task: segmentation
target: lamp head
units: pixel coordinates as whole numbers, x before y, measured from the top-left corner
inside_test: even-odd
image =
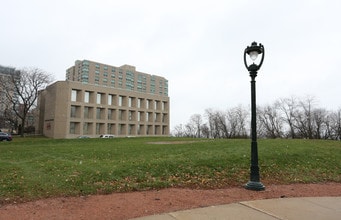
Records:
[[[264,56],[264,48],[262,44],[259,44],[259,46],[256,42],[252,42],[250,47],[248,45],[244,52],[244,63],[246,67],[249,71],[258,71],[260,68],[263,62]],[[253,63],[250,65],[247,64],[246,59],[246,54],[249,55],[249,56]],[[262,56],[260,61],[258,65],[254,63],[257,59],[259,55],[263,55]]]

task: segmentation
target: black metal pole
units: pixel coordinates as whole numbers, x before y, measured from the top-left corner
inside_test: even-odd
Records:
[[[245,186],[246,189],[255,190],[260,191],[265,189],[265,187],[260,181],[259,169],[258,162],[258,156],[257,135],[256,114],[256,83],[255,79],[257,75],[257,71],[250,71],[251,83],[251,157],[250,176],[250,180]]]

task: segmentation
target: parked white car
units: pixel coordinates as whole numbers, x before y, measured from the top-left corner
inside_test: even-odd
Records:
[[[105,135],[100,135],[100,138],[113,138],[116,136],[109,134],[103,134]]]

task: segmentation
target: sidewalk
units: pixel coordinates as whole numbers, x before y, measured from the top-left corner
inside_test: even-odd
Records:
[[[159,215],[148,216],[134,219],[135,220],[211,220],[228,219],[239,220],[243,219],[264,220],[284,219],[293,220],[337,220],[341,219],[341,197],[304,197],[300,198],[288,198],[274,199],[250,201],[235,203],[231,204],[207,207],[175,212]]]

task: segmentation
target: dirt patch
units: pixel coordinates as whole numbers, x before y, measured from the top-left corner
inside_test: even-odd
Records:
[[[0,219],[85,219],[125,219],[169,212],[207,206],[232,203],[241,201],[263,199],[294,197],[341,196],[341,183],[325,183],[323,184],[303,184],[281,185],[272,185],[266,186],[266,190],[258,192],[247,190],[242,187],[238,187],[222,189],[208,190],[179,189],[175,188],[140,192],[120,193],[116,193],[108,195],[96,195],[92,196],[46,199],[37,201],[19,204],[11,204],[0,207]]]

